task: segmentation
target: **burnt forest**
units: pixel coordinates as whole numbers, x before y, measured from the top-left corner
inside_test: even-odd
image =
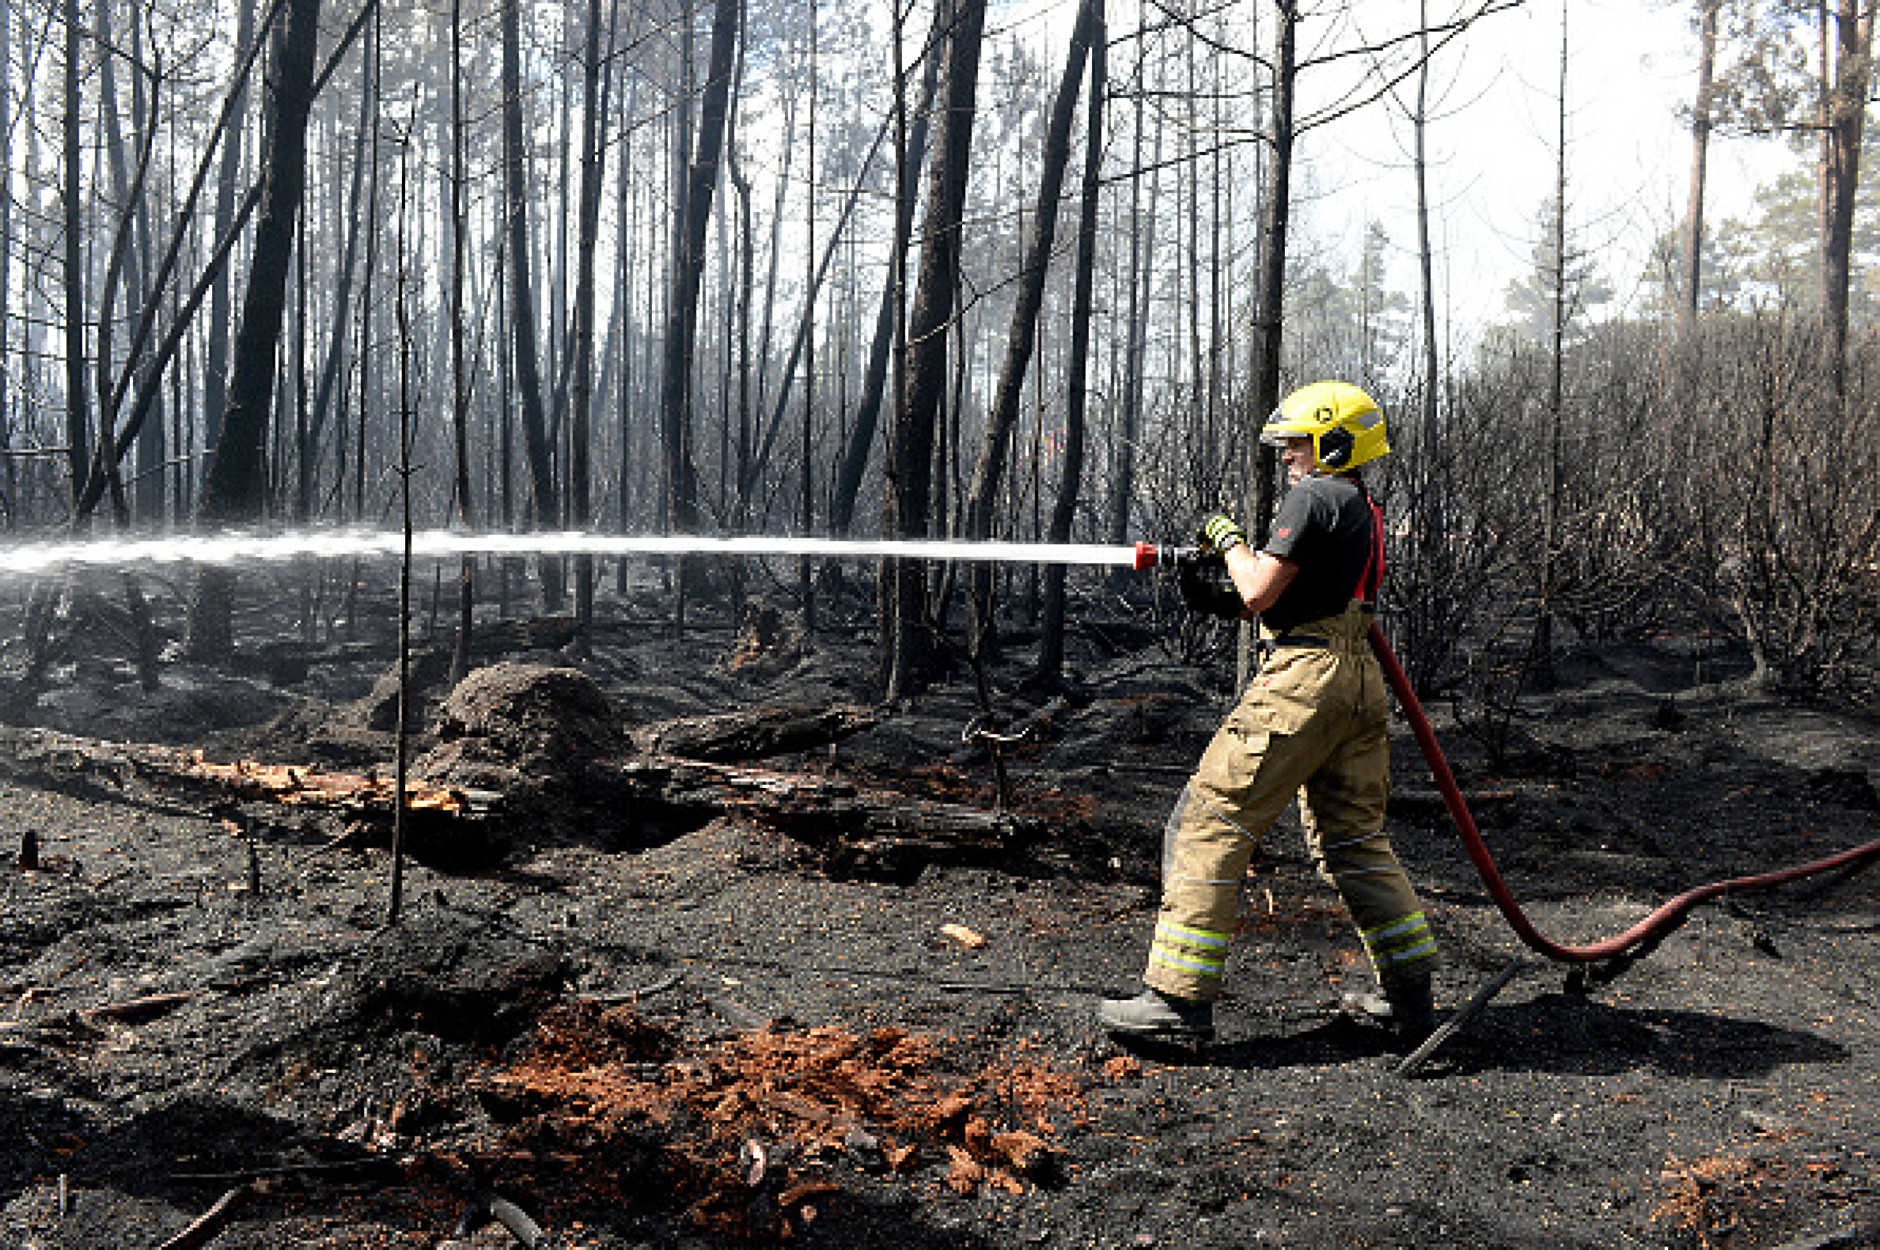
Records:
[[[21,0],[0,16],[0,1244],[24,1250],[1045,1247],[1880,1247],[1880,263],[1862,220],[1874,18],[1871,6],[1458,0],[1414,6],[1106,0],[448,0]],[[1245,877],[1212,1041],[1124,1040],[1098,1026],[1096,1003],[1138,990],[1160,901],[1166,828],[1191,771],[1260,660],[1252,629],[1189,609],[1171,565],[1218,513],[1264,540],[1286,481],[1259,429],[1287,393],[1324,378],[1361,386],[1384,414],[1390,450],[1363,470],[1384,518],[1378,645],[1393,681],[1390,834],[1436,934],[1439,1030],[1411,1045],[1341,1009],[1374,975],[1339,894],[1316,874],[1296,811],[1263,836]]]

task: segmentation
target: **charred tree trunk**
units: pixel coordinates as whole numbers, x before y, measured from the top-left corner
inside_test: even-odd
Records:
[[[62,139],[62,203],[64,226],[64,329],[66,405],[66,456],[70,479],[69,496],[75,518],[89,460],[86,386],[85,317],[86,288],[83,246],[86,233],[82,216],[83,152],[81,141],[80,53],[82,33],[77,0],[65,0],[62,17],[65,22]]]
[[[716,0],[708,75],[702,99],[694,153],[687,174],[683,211],[675,222],[672,284],[664,346],[661,388],[661,433],[670,523],[681,532],[692,532],[698,525],[697,473],[693,450],[690,378],[696,338],[698,302],[704,266],[706,234],[717,180],[741,15],[740,0]]]
[[[286,284],[305,182],[305,133],[311,98],[320,6],[319,0],[290,0],[271,47],[266,130],[268,145],[262,165],[265,188],[235,351],[222,430],[204,482],[199,518],[212,526],[257,519],[264,503],[265,480],[263,450],[273,398],[277,355],[284,313]],[[195,659],[226,657],[231,647],[232,571],[206,568],[197,580],[188,615],[186,651]]]
[[[820,260],[810,266],[806,275],[807,306],[798,321],[784,364],[773,411],[747,465],[741,471],[738,483],[737,514],[748,515],[752,495],[769,462],[774,446],[787,418],[794,383],[807,352],[812,353],[813,308],[841,246],[856,205],[866,190],[869,172],[887,130],[885,125],[864,157],[855,182],[847,194],[830,239],[824,247]],[[814,154],[814,95],[811,91],[809,147]]]
[[[878,431],[881,408],[896,338],[897,314],[903,300],[891,265],[891,273],[883,288],[861,394],[836,473],[832,496],[830,521],[833,533],[846,536],[851,529],[856,503]],[[937,86],[940,58],[936,47],[926,58],[919,100],[906,139],[906,163],[918,167],[925,155],[929,125],[928,119]],[[894,253],[898,257],[905,252],[912,229],[915,189],[910,183],[904,195],[897,196]]]
[[[260,42],[247,35],[223,108],[211,131],[193,181],[180,206],[172,209],[171,239],[143,286],[143,299],[128,343],[127,358],[141,367],[123,369],[99,400],[100,411],[110,414],[99,434],[110,446],[100,445],[77,500],[76,519],[83,522],[108,490],[120,484],[116,468],[135,444],[142,446],[148,417],[157,407],[166,373],[203,300],[225,289],[225,261],[268,185],[264,178],[225,214],[218,214],[214,245],[192,290],[177,307],[165,309],[164,300],[185,248],[196,241],[192,225],[198,198],[207,181],[218,146],[226,136],[234,144],[248,78],[261,53]],[[154,349],[150,346],[161,316],[167,310],[172,325]],[[225,390],[219,365],[214,400],[218,424]],[[271,31],[287,0],[271,0],[267,28]],[[121,430],[111,431],[118,413],[125,414]],[[106,388],[105,374],[100,373],[100,388]],[[154,103],[145,113],[154,119]]]
[[[824,266],[819,269],[813,261],[816,248],[816,138],[818,91],[818,13],[816,0],[809,0],[808,24],[809,60],[809,87],[806,164],[807,179],[805,213],[806,241],[804,252],[806,289],[798,339],[803,345],[803,399],[799,472],[800,524],[802,533],[814,533],[814,420],[816,357],[814,330],[818,292],[827,261],[833,258],[844,225],[839,221],[830,240]],[[814,562],[806,556],[798,561],[799,602],[805,628],[813,633],[817,626]],[[783,390],[786,396],[795,371],[794,364],[786,368]],[[864,160],[863,173],[869,162]]]
[[[1537,592],[1538,602],[1533,638],[1533,680],[1546,689],[1555,682],[1552,663],[1556,596],[1559,586],[1559,553],[1562,540],[1564,357],[1567,322],[1570,315],[1566,219],[1566,162],[1567,74],[1570,51],[1566,11],[1563,6],[1559,68],[1558,145],[1554,199],[1551,282],[1553,294],[1544,489]]]
[[[1253,412],[1259,419],[1276,407],[1280,398],[1280,371],[1284,305],[1283,294],[1290,213],[1290,184],[1294,137],[1294,96],[1299,5],[1291,0],[1278,3],[1272,89],[1272,182],[1261,232],[1252,351]],[[1274,451],[1264,443],[1257,443],[1250,523],[1256,547],[1264,545],[1274,503]]]
[[[1683,286],[1678,304],[1681,327],[1688,332],[1695,324],[1700,298],[1708,146],[1713,124],[1713,80],[1721,0],[1699,0],[1700,16],[1698,77],[1692,113],[1692,159],[1683,245]]]
[[[204,377],[204,450],[212,451],[219,440],[227,387],[230,314],[229,278],[225,271],[217,276],[211,293]],[[225,237],[233,219],[242,158],[243,114],[245,107],[247,77],[245,65],[234,81],[213,213],[213,233],[216,238]],[[237,46],[246,50],[255,39],[255,0],[239,0],[237,23]]]
[[[473,527],[468,436],[469,414],[469,378],[465,339],[466,232],[467,226],[464,189],[466,176],[466,121],[463,98],[462,23],[461,0],[450,0],[450,204],[451,270],[449,279],[453,457],[457,521],[466,532]],[[475,601],[475,560],[467,555],[460,560],[458,578],[458,624],[451,669],[453,683],[462,679],[468,671]],[[350,281],[350,244],[357,236],[357,218],[354,214],[349,231],[349,256],[342,282]],[[357,205],[358,173],[355,169],[353,204]],[[335,351],[343,336],[334,333]]]
[[[726,424],[735,426],[734,444],[730,456],[735,480],[741,483],[751,478],[752,442],[752,362],[753,350],[751,312],[755,289],[755,234],[751,183],[742,170],[737,141],[727,147],[727,173],[736,196],[739,223],[735,248],[737,269],[733,335],[735,339],[735,399],[733,412],[725,415]],[[747,498],[742,492],[732,521],[739,531],[748,524]]]
[[[1130,532],[1135,489],[1136,453],[1142,396],[1142,357],[1147,315],[1144,268],[1145,257],[1153,254],[1156,223],[1155,204],[1159,188],[1161,130],[1158,126],[1156,152],[1150,161],[1149,210],[1146,223],[1142,210],[1143,192],[1141,176],[1131,177],[1126,276],[1127,290],[1118,426],[1111,447],[1110,490],[1104,534],[1109,542],[1124,543]],[[1133,106],[1131,169],[1142,169],[1146,109],[1144,93],[1138,92]],[[1137,26],[1144,24],[1145,7],[1138,1]],[[1126,575],[1119,572],[1115,581],[1120,588]]]
[[[1290,185],[1295,133],[1294,112],[1297,31],[1301,10],[1296,0],[1282,0],[1277,6],[1272,88],[1272,180],[1261,233],[1251,368],[1254,419],[1260,420],[1279,403],[1281,350],[1283,335],[1283,294],[1290,211]],[[1275,453],[1269,445],[1255,440],[1248,522],[1256,549],[1265,544],[1275,503]],[[1251,632],[1242,627],[1237,664],[1237,686],[1244,686],[1252,671]]]
[[[894,424],[886,502],[886,530],[894,538],[923,538],[930,534],[932,458],[941,405],[947,383],[947,347],[959,278],[962,220],[969,162],[986,0],[941,0],[949,19],[940,129],[931,164],[922,256],[914,301],[909,315],[902,403]],[[884,615],[882,634],[884,689],[891,700],[917,691],[930,678],[931,642],[927,635],[927,583],[925,566],[913,560],[884,561],[880,590]]]
[[[1431,240],[1427,148],[1429,71],[1428,0],[1423,0],[1416,105],[1413,120],[1418,242],[1419,310],[1422,342],[1421,459],[1409,472],[1419,485],[1412,495],[1417,513],[1418,548],[1414,556],[1424,588],[1449,586],[1449,558],[1446,543],[1447,472],[1439,425],[1440,367],[1434,285],[1434,254]],[[1452,596],[1426,593],[1413,596],[1401,616],[1407,644],[1404,650],[1414,685],[1426,691],[1452,645],[1456,630],[1444,619]]]
[[[1822,210],[1822,276],[1828,374],[1837,404],[1846,402],[1846,359],[1855,207],[1857,199],[1864,119],[1870,81],[1875,7],[1860,0],[1836,0],[1821,33],[1825,44],[1824,61],[1834,76],[1825,93],[1820,181]]]
[[[317,446],[322,436],[335,398],[345,357],[349,320],[356,311],[353,295],[359,247],[366,229],[365,180],[374,95],[371,90],[362,90],[352,157],[353,169],[346,210],[346,237],[338,263],[328,344],[310,407],[308,419],[309,441]]]
[[[504,162],[506,195],[505,202],[514,384],[518,394],[530,486],[529,513],[532,529],[552,528],[558,520],[550,441],[543,404],[532,286],[528,223],[529,198],[526,175],[522,105],[519,0],[502,0]],[[563,577],[560,559],[545,554],[538,563],[545,610],[552,614],[563,605]]]
[[[1103,137],[1103,100],[1107,85],[1106,28],[1101,0],[1084,0],[1078,26],[1090,22],[1090,76],[1086,122],[1086,144],[1075,268],[1062,475],[1046,538],[1049,543],[1068,543],[1082,482],[1085,442],[1088,361],[1100,192]],[[1064,636],[1066,567],[1054,564],[1045,571],[1043,618],[1038,658],[1038,675],[1048,682],[1060,678],[1064,655]]]
[[[1031,237],[1026,245],[1001,371],[964,503],[963,532],[968,539],[984,539],[992,535],[994,505],[1003,483],[1008,449],[1020,412],[1024,384],[1036,346],[1038,320],[1057,226],[1058,202],[1070,153],[1071,130],[1086,58],[1102,20],[1095,0],[1083,0],[1073,29],[1069,49],[1045,137]],[[973,576],[982,611],[988,610],[991,587],[990,571],[982,568]]]
[[[128,175],[120,117],[125,114],[116,80],[115,57],[103,57],[100,64],[101,104],[116,198],[120,206],[120,243],[114,246],[114,262],[121,256],[124,289],[123,312],[127,321],[151,295],[151,220],[145,187],[155,147],[158,88],[162,80],[155,67],[147,68],[142,51],[142,23],[133,19],[130,34],[132,76],[130,115],[141,132],[135,176]],[[161,413],[156,420],[145,424],[135,444],[137,454],[130,510],[136,519],[161,520],[164,509],[164,478],[160,468],[165,456]],[[101,300],[97,357],[99,418],[98,455],[112,447],[117,392],[110,384],[113,299]],[[116,46],[108,5],[99,5],[95,12],[99,47]],[[147,363],[134,345],[124,365],[125,375],[136,375]]]
[[[601,121],[606,109],[601,71],[601,0],[590,0],[584,52],[584,92],[577,245],[572,343],[573,376],[570,390],[569,495],[572,527],[586,529],[593,518],[590,491],[590,427],[594,369],[595,269],[604,161]],[[576,613],[579,629],[579,648],[591,647],[594,591],[593,557],[584,555],[576,559]]]
[[[0,448],[11,449],[14,441],[14,387],[7,347],[10,342],[10,301],[0,298]],[[0,474],[4,479],[4,487],[0,489],[0,523],[10,528],[18,523],[18,501],[19,475],[14,456],[0,457]],[[14,242],[13,196],[0,196],[0,291],[9,290],[12,275],[11,260]],[[0,170],[7,171],[9,178],[14,167],[12,93],[0,90]],[[0,14],[0,64],[12,64],[12,14]]]
[[[633,296],[635,276],[631,226],[634,216],[631,210],[637,199],[637,188],[630,184],[630,173],[634,165],[632,141],[623,139],[617,163],[615,205],[622,245],[616,248],[614,314],[618,329],[619,352],[613,357],[616,368],[614,399],[616,408],[618,447],[615,467],[619,532],[628,532],[633,522],[634,472],[638,464],[633,449],[638,422],[634,418],[636,373],[633,367],[636,331]],[[621,93],[624,111],[617,123],[623,136],[630,133],[628,119],[637,112],[637,82]],[[628,564],[623,560],[616,564],[617,588],[624,593],[628,583]]]
[[[124,287],[126,312],[148,294],[142,290],[148,255],[139,249],[148,239],[147,205],[143,196],[157,129],[153,91],[144,107],[131,109],[131,115],[143,130],[135,175],[127,175],[113,57],[106,55],[100,65],[100,113],[105,123],[107,148],[120,215],[105,272],[94,348],[99,407],[97,461],[91,471],[111,475],[115,518],[120,528],[129,528],[134,520],[132,502],[112,457],[118,391],[112,385],[114,311],[118,305],[118,290]],[[161,645],[134,569],[123,570],[122,578],[133,629],[140,683],[147,693],[159,688],[158,657]],[[97,42],[102,47],[113,47],[108,6],[99,6],[96,12]],[[139,368],[139,354],[134,346],[123,370],[133,376]],[[135,96],[140,105],[146,103],[140,68]],[[140,451],[148,453],[147,441],[138,441]],[[160,421],[146,427],[161,431]],[[83,514],[75,511],[75,519],[82,522]]]
[[[349,470],[352,481],[352,519],[357,523],[366,520],[366,453],[369,417],[374,409],[373,397],[376,363],[375,289],[379,259],[381,189],[379,124],[368,126],[366,211],[363,222],[365,236],[355,353],[357,381],[357,416],[353,426],[352,464],[348,465],[346,441],[342,436],[335,463],[341,514],[345,514],[345,483]],[[361,110],[376,120],[383,106],[384,38],[382,12],[375,4],[365,50],[362,89],[369,101]],[[358,591],[360,583],[356,567],[346,579],[343,613],[347,638],[355,637],[359,626]]]

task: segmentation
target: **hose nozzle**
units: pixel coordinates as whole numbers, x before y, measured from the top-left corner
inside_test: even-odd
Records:
[[[1149,542],[1139,541],[1134,544],[1135,557],[1133,567],[1137,571],[1163,566],[1179,569],[1183,566],[1196,563],[1204,559],[1207,555],[1199,547],[1189,546],[1160,545]]]

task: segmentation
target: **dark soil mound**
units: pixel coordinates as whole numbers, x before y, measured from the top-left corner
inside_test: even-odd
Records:
[[[576,669],[504,661],[469,673],[451,692],[438,713],[436,733],[443,742],[460,744],[463,755],[497,759],[523,773],[561,773],[603,756],[620,754],[624,743],[612,707],[594,680]]]
[[[588,773],[597,760],[619,757],[626,745],[610,701],[591,677],[573,668],[516,662],[502,662],[470,672],[444,699],[436,714],[434,745],[413,761],[412,769],[433,782],[501,793],[504,797],[510,834],[530,839],[581,835],[593,825],[596,803],[604,803],[603,790],[589,783]]]

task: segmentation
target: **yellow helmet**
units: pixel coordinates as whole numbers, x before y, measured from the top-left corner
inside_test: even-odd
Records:
[[[1295,390],[1282,401],[1260,432],[1262,442],[1282,445],[1288,438],[1311,438],[1317,462],[1330,472],[1343,473],[1389,453],[1384,417],[1378,405],[1363,389],[1338,381],[1319,381]]]

